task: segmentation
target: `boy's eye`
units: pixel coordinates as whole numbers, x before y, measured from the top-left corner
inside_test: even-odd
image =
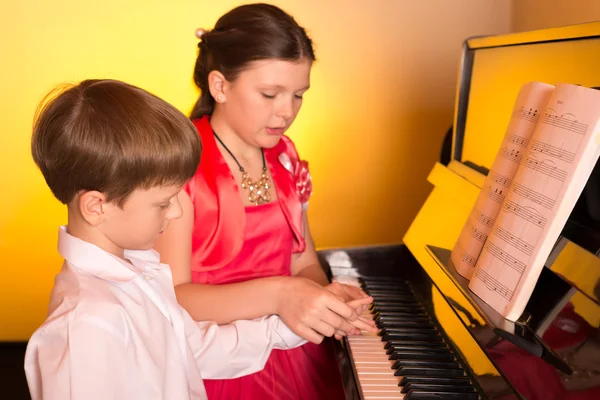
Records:
[[[264,97],[268,99],[272,99],[276,96],[274,95],[270,95],[265,93],[261,93],[263,97]]]
[[[166,204],[162,204],[158,206],[162,209],[166,209],[170,207],[171,205],[170,201],[169,203]]]

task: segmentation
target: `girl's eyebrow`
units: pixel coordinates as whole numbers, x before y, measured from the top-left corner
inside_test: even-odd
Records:
[[[262,88],[283,89],[285,89],[287,88],[283,86],[278,84],[273,85],[267,84],[261,85]],[[309,90],[308,89],[310,88],[310,84],[306,86],[295,91]]]

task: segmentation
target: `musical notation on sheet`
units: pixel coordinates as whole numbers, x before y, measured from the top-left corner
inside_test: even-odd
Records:
[[[539,116],[537,109],[533,110],[535,109],[529,108],[527,111],[524,107],[520,107],[522,108],[518,111],[518,115],[521,119],[529,121],[535,124],[536,123],[538,122]]]
[[[575,157],[575,153],[569,151],[552,145],[550,144],[541,142],[537,140],[533,140],[531,148],[532,152],[538,152],[558,159],[564,161],[568,163],[572,163]]]
[[[506,252],[501,248],[497,246],[492,242],[488,241],[484,247],[484,250],[487,250],[491,255],[495,257],[507,266],[512,268],[518,272],[523,273],[525,269],[526,264],[521,261],[517,258]]]
[[[504,201],[505,195],[503,194],[503,190],[499,189],[494,190],[492,186],[491,185],[488,189],[488,197],[492,200],[500,204]]]
[[[499,238],[510,244],[517,249],[528,255],[531,255],[534,245],[530,244],[524,240],[520,239],[521,238],[515,236],[506,230],[498,226],[496,226],[494,230],[494,234]]]
[[[524,220],[529,222],[535,225],[543,228],[546,223],[546,219],[538,212],[534,208],[528,207],[524,207],[513,201],[510,200],[505,203],[503,208],[507,212],[511,212]]]
[[[462,260],[466,263],[474,267],[476,263],[476,258],[469,255],[470,254],[464,253],[463,252]]]
[[[548,209],[553,209],[555,202],[555,200],[536,191],[531,189],[528,187],[519,183],[515,182],[513,186],[513,191],[524,197],[525,197],[534,202]]]
[[[555,114],[546,113],[542,119],[542,123],[550,125],[584,136],[587,131],[588,125],[581,123],[576,120],[570,119],[567,117],[572,117],[574,114],[563,114],[563,116],[559,116]]]
[[[487,235],[477,229],[478,228],[473,227],[472,230],[472,237],[479,241],[483,243],[485,243],[486,239],[487,239]]]
[[[517,164],[519,164],[521,160],[522,156],[522,154],[520,150],[512,149],[505,147],[503,151],[503,157]]]
[[[506,188],[509,188],[512,180],[496,172],[491,172],[492,178],[494,182]]]
[[[491,276],[482,269],[475,270],[475,276],[479,278],[485,285],[489,290],[496,292],[504,298],[509,301],[511,300],[514,293],[513,291],[509,289]]]
[[[529,139],[515,134],[513,135],[511,135],[510,143],[511,141],[511,143],[523,148],[527,148],[529,141]]]
[[[481,212],[478,213],[478,221],[482,224],[490,228],[492,228],[494,223],[494,219],[489,217],[485,215]]]
[[[533,156],[530,156],[525,159],[525,166],[532,169],[540,172],[550,177],[558,180],[562,182],[566,179],[567,175],[566,171],[556,167],[556,163],[547,160],[541,161],[536,160]]]

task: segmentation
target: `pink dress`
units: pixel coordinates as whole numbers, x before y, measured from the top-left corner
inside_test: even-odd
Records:
[[[278,159],[283,151],[293,163],[299,161],[291,140],[284,138],[275,148],[264,151],[280,199],[258,206],[243,207],[235,181],[216,145],[208,119],[204,118],[194,122],[200,133],[203,146],[203,152],[199,169],[187,188],[195,207],[195,220],[192,245],[192,282],[207,284],[225,284],[272,276],[289,276],[292,253],[304,250],[305,244],[302,235],[302,211],[293,176]],[[345,398],[337,361],[331,341],[327,340],[320,345],[307,344],[292,350],[274,350],[262,371],[238,379],[204,381],[209,400],[215,399],[317,399],[336,400]]]

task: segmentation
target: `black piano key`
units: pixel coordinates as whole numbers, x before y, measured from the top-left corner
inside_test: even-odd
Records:
[[[377,327],[381,329],[385,327],[418,327],[429,330],[434,326],[427,321],[413,321],[405,320],[401,321],[395,320],[379,320],[375,322]]]
[[[416,326],[394,326],[386,327],[381,330],[387,332],[391,332],[408,333],[413,332],[417,334],[422,333],[429,336],[434,336],[438,335],[438,331],[435,327],[430,325],[428,330],[427,327],[423,328]],[[384,319],[383,321],[384,325],[386,322]]]
[[[366,276],[359,278],[363,281],[370,282],[384,282],[400,283],[407,284],[407,283],[406,279],[400,277],[380,276]]]
[[[417,360],[444,361],[455,361],[455,358],[453,354],[449,352],[445,353],[428,352],[406,351],[395,351],[389,355],[389,360],[398,360],[402,359],[404,360],[408,359]]]
[[[370,312],[375,315],[380,315],[384,318],[389,317],[390,314],[394,314],[401,313],[410,315],[411,314],[415,315],[417,314],[424,313],[423,309],[419,307],[402,306],[398,306],[392,307],[386,306],[380,307],[376,305],[371,306]]]
[[[392,346],[386,349],[386,354],[389,355],[393,354],[395,352],[402,352],[406,351],[411,352],[420,352],[432,354],[453,354],[449,348],[443,347],[435,347],[419,345],[395,345],[397,346]]]
[[[423,310],[421,306],[401,305],[381,305],[375,304],[370,307],[372,312],[376,313],[387,312],[404,312],[408,313],[413,312],[422,312]]]
[[[364,290],[373,290],[386,291],[390,291],[398,293],[402,293],[415,296],[413,290],[408,286],[400,284],[378,283],[362,283],[361,286]]]
[[[424,332],[419,333],[411,332],[404,332],[400,331],[388,330],[383,329],[381,332],[382,337],[384,341],[405,340],[421,341],[430,342],[443,342],[443,338],[436,333],[432,334],[428,334]]]
[[[381,329],[386,328],[414,328],[422,330],[429,331],[436,330],[436,327],[432,324],[427,322],[411,321],[386,321],[382,320],[376,322],[377,327]]]
[[[438,331],[435,328],[431,329],[422,329],[414,327],[388,327],[381,329],[381,333],[390,333],[409,334],[413,333],[416,335],[420,335],[423,337],[439,337]]]
[[[388,298],[383,298],[379,299],[374,297],[375,300],[372,306],[383,307],[398,307],[396,306],[405,307],[412,307],[423,308],[419,302],[411,300],[400,299]]]
[[[385,312],[425,312],[422,306],[419,304],[400,303],[394,304],[383,304],[383,302],[379,302],[375,301],[370,307],[370,308],[373,313],[376,313],[380,311]]]
[[[406,281],[396,280],[381,280],[365,279],[361,279],[361,285],[365,287],[377,288],[378,287],[399,288],[397,289],[411,291],[410,287]]]
[[[375,315],[373,318],[380,322],[401,323],[424,324],[431,324],[431,320],[425,315],[416,315],[412,314],[402,316],[400,315],[393,316],[383,317],[379,315]]]
[[[408,375],[403,377],[399,383],[399,386],[404,386],[410,383],[424,383],[441,384],[464,385],[471,385],[471,381],[467,376],[453,377],[427,376],[416,376]]]
[[[478,400],[479,396],[477,393],[456,393],[432,392],[420,391],[410,390],[404,398],[406,400]]]
[[[394,349],[400,346],[412,346],[410,345],[426,347],[441,348],[448,348],[444,342],[431,342],[415,340],[390,340],[384,345],[384,349]]]
[[[376,319],[394,319],[394,317],[406,317],[423,318],[427,316],[428,315],[420,311],[406,312],[391,312],[385,311],[383,312],[377,312],[374,317]]]
[[[403,359],[397,359],[391,368],[394,369],[398,369],[404,367],[420,367],[443,368],[459,368],[459,364],[454,361],[433,361],[425,360]]]
[[[410,293],[396,290],[371,289],[366,289],[365,292],[373,296],[378,297],[386,297],[405,298],[408,300],[416,300],[414,296]]]
[[[414,296],[414,292],[407,286],[399,284],[397,285],[383,284],[379,284],[369,283],[367,284],[362,284],[361,287],[364,291],[385,291],[410,295]]]
[[[419,391],[438,392],[444,392],[467,393],[476,393],[474,387],[466,385],[439,384],[423,383],[410,383],[402,387],[401,393],[407,393],[411,390]]]
[[[388,292],[396,294],[402,294],[408,296],[414,297],[414,292],[410,288],[394,285],[363,285],[364,290],[369,290],[375,292]]]
[[[465,371],[461,368],[438,368],[418,366],[404,366],[397,369],[394,374],[396,376],[428,376],[451,377],[458,377],[465,376]]]

